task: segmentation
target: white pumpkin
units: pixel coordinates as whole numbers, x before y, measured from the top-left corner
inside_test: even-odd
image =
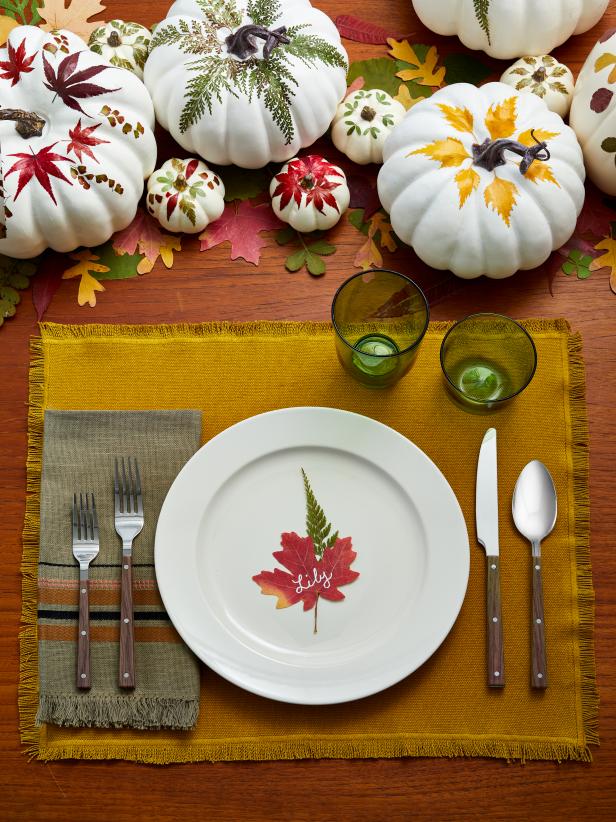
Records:
[[[349,206],[350,194],[345,175],[341,168],[333,165],[320,156],[311,155],[305,157],[295,158],[288,162],[273,179],[270,186],[270,193],[273,209],[278,218],[288,223],[296,230],[303,233],[328,229],[335,225]]]
[[[526,94],[532,93],[541,98],[548,108],[565,118],[570,108],[574,85],[573,75],[569,68],[550,55],[526,56],[517,61],[505,71],[501,77],[501,81]]]
[[[406,112],[405,107],[384,91],[376,89],[366,91],[362,89],[351,94],[339,104],[332,124],[331,137],[335,147],[357,164],[382,163],[384,141]]]
[[[587,171],[590,178],[601,190],[611,195],[616,195],[616,32],[611,32],[603,36],[590,53],[578,77],[574,92],[570,115],[570,122],[582,146]]]
[[[491,56],[501,59],[510,59],[526,55],[538,55],[548,53],[571,36],[588,30],[600,20],[607,7],[609,0],[412,0],[415,10],[422,23],[434,32],[444,35],[457,35],[464,45],[472,49],[481,49]]]
[[[327,130],[346,88],[347,57],[333,22],[307,0],[179,0],[171,7],[166,20],[156,26],[144,75],[145,82],[152,95],[158,121],[184,149],[217,164],[233,164],[247,168],[259,168],[271,161],[282,162],[294,156],[303,147],[309,146]]]
[[[491,83],[479,88],[466,84],[449,85],[412,108],[384,145],[384,164],[378,176],[378,192],[382,204],[389,213],[396,236],[413,247],[418,256],[435,269],[449,269],[462,278],[474,278],[484,274],[495,279],[509,276],[519,269],[530,269],[542,264],[553,250],[562,246],[572,235],[584,200],[584,168],[581,149],[572,130],[534,95],[524,95],[501,83]]]
[[[151,36],[150,30],[141,25],[136,23],[115,19],[94,29],[89,39],[89,48],[109,61],[112,65],[129,70],[141,79],[143,78],[143,70],[148,53]]]
[[[155,170],[148,181],[146,202],[149,213],[156,218],[163,227],[173,232],[196,233],[203,231],[209,223],[215,221],[222,215],[225,206],[224,199],[225,189],[221,179],[200,160],[192,158],[182,160],[174,158],[165,162],[159,169]]]
[[[65,253],[81,246],[94,247],[106,241],[113,233],[127,226],[135,216],[145,180],[155,166],[156,148],[153,132],[154,112],[147,90],[134,75],[111,66],[86,48],[84,41],[68,31],[48,33],[36,27],[24,26],[11,30],[6,48],[0,49],[0,160],[3,196],[0,208],[0,253],[21,259],[36,256],[48,247]]]

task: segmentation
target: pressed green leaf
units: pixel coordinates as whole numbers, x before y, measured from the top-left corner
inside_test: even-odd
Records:
[[[326,270],[326,265],[322,258],[308,250],[306,250],[306,267],[310,274],[314,276],[320,276],[324,274]]]
[[[307,254],[308,253],[303,247],[288,257],[285,262],[285,266],[290,272],[295,272],[302,268],[306,262]]]
[[[312,243],[308,246],[308,250],[317,254],[327,256],[333,254],[336,250],[336,246],[330,244],[323,240],[319,240],[316,242]]]
[[[277,232],[275,236],[276,242],[280,245],[286,245],[292,240],[297,238],[297,232],[290,225],[281,229]]]

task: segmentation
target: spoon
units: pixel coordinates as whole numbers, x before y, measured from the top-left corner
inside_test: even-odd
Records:
[[[516,483],[512,504],[513,518],[518,531],[531,542],[533,567],[532,574],[532,663],[531,684],[533,688],[547,688],[547,675],[541,566],[541,543],[553,530],[557,516],[557,501],[555,487],[551,476],[544,464],[537,460],[533,460],[524,467]]]

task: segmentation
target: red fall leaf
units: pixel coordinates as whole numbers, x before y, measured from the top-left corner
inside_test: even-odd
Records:
[[[82,153],[89,157],[97,163],[99,162],[95,156],[91,149],[96,145],[109,143],[110,141],[103,140],[92,136],[94,131],[100,127],[101,122],[91,126],[83,128],[81,124],[81,117],[73,129],[69,130],[70,141],[67,147],[67,152],[73,151],[78,158],[79,162],[83,162]]]
[[[360,208],[364,208],[364,220],[366,221],[372,217],[381,207],[374,175],[370,175],[360,172],[353,172],[347,176],[347,182],[350,193],[350,209]]]
[[[335,20],[335,24],[341,36],[352,41],[370,44],[381,45],[387,44],[388,38],[402,39],[400,35],[391,32],[382,27],[352,15],[338,15]]]
[[[88,116],[75,98],[87,98],[101,95],[105,93],[118,91],[119,89],[108,89],[87,81],[101,72],[111,68],[110,66],[96,65],[76,72],[77,65],[82,52],[76,52],[65,57],[59,64],[56,73],[43,53],[43,63],[45,76],[48,81],[44,84],[49,90],[54,92],[61,98],[65,105]]]
[[[160,254],[160,248],[164,243],[165,235],[159,230],[158,223],[142,209],[138,209],[135,217],[128,227],[118,232],[113,236],[112,243],[114,249],[117,253],[133,255],[141,252],[150,262],[155,262]]]
[[[288,163],[286,171],[274,176],[278,184],[271,197],[281,196],[279,207],[282,211],[293,198],[299,207],[302,202],[302,197],[306,196],[306,204],[314,204],[318,211],[324,213],[324,203],[338,211],[338,205],[335,198],[331,192],[339,187],[341,183],[327,178],[334,176],[343,178],[341,172],[321,157],[316,155],[300,157]]]
[[[283,571],[277,568],[273,571],[263,571],[252,578],[261,588],[263,594],[277,596],[277,608],[286,608],[302,600],[304,612],[314,608],[319,597],[337,602],[345,598],[339,587],[353,582],[359,576],[358,572],[351,570],[350,566],[356,557],[356,552],[352,551],[351,537],[337,539],[333,546],[325,549],[320,560],[316,557],[312,537],[301,538],[296,532],[282,534],[281,542],[282,550],[274,552],[273,556],[288,571]]]
[[[48,249],[40,262],[35,276],[33,280],[32,299],[36,312],[38,321],[42,319],[62,281],[62,276],[64,272],[72,263],[66,255]]]
[[[12,87],[19,82],[22,73],[28,73],[33,71],[32,63],[38,52],[34,52],[31,56],[26,56],[25,49],[25,37],[16,50],[9,40],[7,44],[8,61],[0,61],[0,67],[3,71],[0,75],[0,79],[10,79]]]
[[[58,143],[53,143],[37,152],[12,154],[8,156],[20,158],[3,176],[7,177],[14,172],[19,172],[18,186],[15,196],[16,201],[22,190],[34,176],[51,198],[56,206],[57,204],[51,185],[50,175],[60,179],[72,186],[72,184],[55,164],[62,161],[71,162],[70,158],[50,151]]]
[[[235,201],[226,205],[222,216],[208,227],[200,236],[201,243],[200,250],[205,251],[227,241],[231,242],[231,259],[234,260],[240,257],[255,265],[259,263],[261,250],[267,243],[261,238],[260,232],[268,231],[280,228],[282,224],[274,214],[269,203],[253,206],[252,201],[246,200],[239,202]]]

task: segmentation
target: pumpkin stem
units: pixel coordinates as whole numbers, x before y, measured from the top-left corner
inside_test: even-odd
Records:
[[[119,47],[122,43],[121,39],[117,31],[113,30],[110,34],[107,40],[108,45],[114,48]]]
[[[316,183],[314,176],[311,171],[301,179],[300,183],[301,187],[307,190],[311,190],[315,187]]]
[[[489,171],[493,171],[497,167],[507,164],[504,155],[504,151],[510,151],[520,156],[522,160],[519,166],[521,174],[524,176],[534,161],[546,161],[550,159],[550,154],[545,141],[538,141],[534,135],[534,130],[531,130],[531,136],[536,144],[530,147],[514,140],[503,138],[493,140],[487,139],[480,145],[475,143],[472,147],[474,165],[484,168]]]
[[[362,119],[369,122],[373,120],[376,115],[376,111],[372,107],[368,106],[364,106],[362,110],[360,115]]]
[[[259,25],[249,24],[241,27],[234,33],[228,36],[225,41],[229,53],[240,60],[244,60],[254,55],[259,50],[254,38],[262,39],[266,42],[263,48],[263,58],[267,59],[275,48],[282,44],[288,44],[292,41],[286,34],[286,26],[271,30]]]
[[[185,190],[188,186],[185,176],[183,174],[179,174],[176,178],[174,185],[175,189],[180,192]]]
[[[532,80],[536,82],[542,83],[546,80],[547,74],[545,67],[541,66],[532,74]]]
[[[45,124],[45,120],[35,113],[17,109],[0,109],[0,121],[15,121],[15,126],[16,130],[25,140],[36,136],[41,136]]]

